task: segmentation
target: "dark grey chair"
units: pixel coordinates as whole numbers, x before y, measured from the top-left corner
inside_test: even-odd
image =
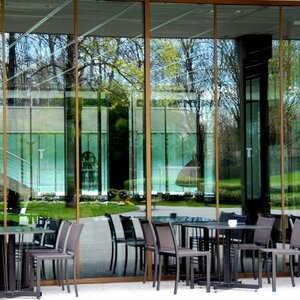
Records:
[[[130,216],[127,216],[119,215],[122,226],[124,234],[125,242],[125,257],[124,272],[124,276],[126,273],[128,258],[128,247],[131,247],[135,249],[135,262],[134,273],[136,274],[137,269],[138,257],[138,251],[140,254],[140,269],[142,269],[143,252],[145,243],[144,238],[138,237],[137,237],[134,225],[132,220]]]
[[[188,283],[190,277],[190,287],[194,289],[194,266],[193,266],[196,257],[206,257],[206,291],[210,293],[210,261],[211,259],[209,251],[198,251],[194,249],[179,247],[177,245],[174,232],[171,223],[153,223],[156,235],[158,245],[159,265],[159,269],[157,285],[157,290],[159,290],[160,286],[162,267],[162,259],[164,256],[171,257],[175,257],[176,267],[176,275],[174,289],[174,294],[178,294],[177,293],[180,271],[180,261],[182,258],[186,258],[186,278]]]
[[[61,221],[57,232],[55,244],[53,248],[49,248],[49,246],[46,246],[38,248],[29,248],[24,250],[24,257],[23,262],[24,266],[22,272],[23,272],[22,281],[23,286],[28,286],[29,284],[30,275],[29,270],[30,264],[34,264],[34,261],[31,260],[33,256],[32,255],[36,253],[40,253],[57,252],[62,252],[65,246],[66,241],[69,230],[72,223],[69,221],[64,220],[62,221]],[[56,277],[56,270],[54,270],[58,267],[55,265],[55,261],[53,261],[53,269],[54,277]]]
[[[139,219],[142,230],[145,243],[145,255],[144,272],[143,283],[147,282],[146,281],[147,274],[148,268],[148,257],[147,252],[153,253],[154,263],[154,267],[153,282],[152,286],[155,287],[156,279],[157,281],[158,261],[158,249],[157,242],[153,225],[150,220],[144,219]]]
[[[117,237],[117,235],[114,223],[111,214],[105,213],[105,218],[106,216],[109,225],[111,238],[111,248],[112,248],[110,264],[110,272],[112,269],[114,274],[115,273],[117,261],[118,253],[118,245],[121,244],[125,244],[125,238],[123,237]]]
[[[237,278],[238,274],[238,258],[240,252],[244,251],[248,250],[252,252],[252,266],[253,276],[256,280],[255,259],[255,253],[257,253],[260,249],[269,247],[271,239],[271,234],[275,219],[266,217],[259,216],[256,224],[260,226],[264,226],[264,228],[259,228],[255,229],[254,233],[253,242],[251,243],[243,243],[239,244],[239,243],[234,245],[234,266],[235,278]]]
[[[293,257],[300,255],[300,219],[296,219],[293,226],[289,248],[283,249],[285,248],[276,248],[260,249],[258,253],[259,267],[259,286],[262,287],[262,263],[261,259],[262,255],[269,255],[271,259],[272,263],[272,291],[275,292],[276,290],[276,270],[277,256],[289,256],[289,263],[291,278],[293,288],[295,285],[293,265]]]
[[[32,260],[36,263],[30,265],[36,267],[36,295],[39,300],[41,294],[40,290],[41,280],[41,265],[43,261],[50,260],[55,260],[58,264],[58,272],[57,276],[61,281],[66,280],[67,289],[69,294],[70,290],[68,277],[67,264],[68,260],[73,260],[73,279],[76,297],[78,297],[77,278],[76,274],[77,258],[77,252],[79,241],[80,236],[83,228],[83,224],[75,223],[75,222],[71,224],[66,240],[64,248],[60,251],[44,251],[39,253],[35,252],[31,254]],[[33,274],[33,272],[30,273]]]

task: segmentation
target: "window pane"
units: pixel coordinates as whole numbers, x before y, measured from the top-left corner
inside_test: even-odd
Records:
[[[127,269],[124,273],[124,243],[119,245],[112,244],[108,220],[104,216],[105,212],[111,214],[116,227],[118,237],[124,236],[120,223],[119,214],[144,215],[144,209],[138,208],[141,203],[137,200],[144,197],[144,167],[142,163],[144,155],[143,141],[144,133],[143,125],[144,87],[144,51],[143,28],[143,5],[139,3],[88,1],[79,1],[79,89],[81,132],[80,166],[81,170],[81,198],[80,213],[81,219],[86,225],[87,230],[83,233],[81,241],[81,278],[142,275],[142,271],[138,269],[138,273],[134,273],[134,250],[129,246]],[[111,254],[115,246],[119,247],[115,271],[111,259]]]
[[[184,216],[198,216],[215,218],[215,211],[205,208],[203,204],[215,204],[215,158],[214,135],[215,112],[214,101],[214,75],[213,6],[209,5],[162,3],[151,3],[151,10],[151,115],[152,147],[152,189],[155,208],[152,214],[169,216],[172,212]],[[187,204],[192,208],[187,208]]]

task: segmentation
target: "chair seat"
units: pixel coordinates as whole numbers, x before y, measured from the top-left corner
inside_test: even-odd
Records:
[[[33,258],[39,260],[52,260],[50,259],[60,260],[73,259],[74,255],[74,253],[64,253],[56,251],[52,251],[54,252],[40,253],[38,253],[36,252],[32,254]]]
[[[237,244],[236,247],[238,247],[239,250],[258,250],[266,247],[263,245],[254,244],[248,243],[250,244]]]
[[[198,251],[193,249],[185,248],[178,248],[177,253],[178,257],[188,257],[205,256],[207,255],[211,252],[207,251]],[[159,252],[159,254],[165,255],[176,256],[176,252],[173,250],[165,249],[161,249]]]
[[[261,249],[260,251],[266,253],[274,253],[276,255],[300,255],[300,250],[296,249],[286,248],[288,249],[274,248],[269,248],[265,249]]]

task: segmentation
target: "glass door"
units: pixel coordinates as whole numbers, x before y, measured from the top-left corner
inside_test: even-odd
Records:
[[[246,81],[246,144],[246,152],[245,150],[246,158],[246,196],[247,200],[254,199],[260,199],[261,195],[261,178],[260,143],[261,134],[260,133],[260,92],[259,90],[260,82],[259,78],[255,78]]]

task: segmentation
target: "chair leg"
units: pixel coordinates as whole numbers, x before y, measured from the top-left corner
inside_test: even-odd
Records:
[[[143,256],[144,252],[144,247],[139,247],[140,255],[140,271],[144,270],[143,269],[143,258],[144,254]]]
[[[262,285],[262,262],[263,264],[261,257],[261,251],[258,250],[258,280],[259,286],[261,289]],[[266,266],[267,268],[267,265]]]
[[[53,275],[53,279],[56,280],[56,271],[55,260],[53,260],[52,263]]]
[[[41,295],[40,287],[41,283],[41,261],[38,259],[37,258],[36,265],[36,295],[37,299],[40,299]]]
[[[115,274],[117,261],[118,253],[118,244],[114,244],[114,263],[113,270],[113,274]]]
[[[70,293],[70,289],[68,275],[68,260],[65,260],[64,265],[63,269],[64,268],[63,272],[64,270],[64,277],[66,281],[67,288],[67,292]],[[62,260],[62,264],[63,266],[63,262]]]
[[[275,292],[276,292],[276,267],[277,257],[274,253],[273,251],[272,256],[272,291]]]
[[[189,260],[190,264],[189,262],[190,268],[190,288],[193,289],[194,289],[194,260],[195,259],[191,258]],[[200,257],[198,257],[198,262],[200,259]]]
[[[111,257],[109,270],[111,271],[112,269],[113,264],[114,252],[114,243],[112,240],[111,246],[112,250],[111,253]]]
[[[174,294],[177,294],[178,284],[179,278],[180,264],[179,259],[180,258],[176,257],[176,275],[174,289]]]
[[[244,273],[245,272],[244,263],[244,255],[245,255],[244,251],[240,251],[240,258],[241,272]]]
[[[156,252],[154,252],[154,270],[153,279],[153,283],[152,285],[154,288],[157,280],[158,266],[158,256]]]
[[[238,246],[235,246],[234,249],[234,266],[233,264],[234,272],[234,280],[237,280],[238,278],[238,258],[240,253],[240,256],[242,251],[239,250]]]
[[[129,246],[125,245],[125,256],[124,271],[124,275],[126,275],[127,264],[128,256],[128,247]]]
[[[148,251],[145,250],[144,257],[145,255],[144,262],[145,260],[144,269],[143,283],[145,284],[147,276],[148,266],[148,253],[149,255]]]
[[[291,278],[292,286],[295,287],[294,273],[293,266],[293,257],[295,256],[290,255],[289,258],[289,262],[290,268]]]
[[[191,270],[190,268],[194,266],[191,266],[191,264],[192,258],[188,257],[186,259],[186,284],[187,286],[190,285],[190,274]],[[178,280],[179,282],[179,277]]]
[[[206,256],[206,291],[209,292],[210,292],[210,277],[211,273],[210,275],[211,263],[211,256],[209,252]]]
[[[134,247],[135,249],[135,262],[134,273],[136,276],[137,270],[138,256],[138,247]]]
[[[59,285],[61,285],[63,292],[65,288],[64,287],[64,282],[63,273],[64,275],[63,270],[63,265],[62,267],[63,262],[60,260],[58,260],[57,263],[58,267],[57,268],[57,273]]]
[[[76,270],[77,262],[76,258],[74,255],[73,262],[73,274],[74,284],[75,294],[77,298],[78,296],[77,280]]]
[[[162,257],[163,256],[159,255],[159,270],[158,275],[157,286],[157,290],[161,289],[160,288],[161,273],[162,271]]]
[[[252,266],[253,278],[256,279],[256,275],[255,264],[255,250],[252,250]]]

